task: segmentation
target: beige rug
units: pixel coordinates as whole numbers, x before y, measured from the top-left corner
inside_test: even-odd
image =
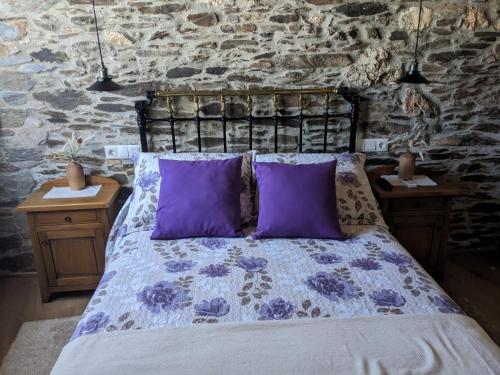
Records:
[[[0,375],[41,375],[48,374],[53,366],[62,348],[70,337],[79,320],[80,317],[70,317],[57,319],[26,322],[22,325],[17,335],[8,352],[2,362],[0,369]]]

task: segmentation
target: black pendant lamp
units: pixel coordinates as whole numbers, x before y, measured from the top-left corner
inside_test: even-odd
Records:
[[[431,82],[424,77],[423,77],[419,71],[418,64],[419,66],[418,57],[418,48],[420,29],[420,25],[422,9],[422,0],[420,0],[419,7],[418,21],[417,30],[417,35],[414,54],[414,59],[406,73],[400,82],[402,83],[421,84],[427,84]]]
[[[114,91],[122,89],[122,86],[112,81],[112,78],[108,74],[107,68],[104,64],[103,60],[101,47],[99,35],[98,26],[95,7],[95,0],[92,0],[93,11],[97,40],[101,64],[101,68],[99,71],[99,76],[94,84],[87,88],[87,90],[92,91],[99,91],[103,92],[110,91]]]

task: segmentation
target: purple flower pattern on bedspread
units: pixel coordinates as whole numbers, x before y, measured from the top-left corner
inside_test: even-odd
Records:
[[[400,253],[390,252],[382,252],[382,260],[396,265],[402,267],[407,267],[412,265],[412,261],[410,257]]]
[[[445,295],[439,295],[441,296],[430,297],[430,299],[433,303],[434,305],[438,307],[439,311],[443,313],[450,313],[463,314],[463,312],[457,304],[447,296]]]
[[[203,268],[201,268],[199,273],[213,278],[218,277],[222,277],[227,276],[230,272],[230,270],[226,265],[222,264],[211,264]]]
[[[151,190],[159,179],[161,175],[157,172],[146,172],[141,175],[139,180],[139,184],[143,191],[147,191]]]
[[[78,336],[96,333],[102,331],[110,321],[110,317],[103,312],[99,312],[92,315],[85,320],[80,321],[75,331],[75,335]]]
[[[173,260],[175,261],[169,261],[165,263],[166,269],[167,272],[171,273],[182,272],[186,271],[191,270],[196,263],[190,260],[181,260],[177,261]]]
[[[380,263],[368,258],[359,258],[354,260],[349,263],[351,267],[355,267],[360,268],[366,271],[375,270],[379,270],[382,268],[380,264]]]
[[[331,264],[338,263],[343,259],[339,256],[331,253],[320,253],[312,255],[312,257],[317,263],[322,264]]]
[[[387,289],[382,290],[373,292],[369,295],[370,297],[376,305],[389,307],[391,306],[395,307],[399,307],[403,306],[406,302],[405,298],[401,295],[393,290]]]
[[[188,292],[175,283],[165,281],[161,281],[151,286],[146,286],[137,296],[138,301],[143,303],[146,308],[152,313],[157,314],[162,310],[166,311],[178,309],[182,307],[184,302],[188,300]]]
[[[347,300],[357,297],[357,289],[352,283],[347,280],[344,280],[331,273],[323,272],[319,272],[314,276],[309,276],[307,279],[306,284],[310,289],[314,290],[321,295],[334,302],[336,302],[340,299]]]
[[[117,274],[117,271],[112,271],[105,273],[102,277],[97,288],[98,289],[102,288],[111,281],[113,277]]]
[[[344,184],[351,184],[355,186],[355,187],[359,187],[361,185],[360,184],[355,173],[351,172],[339,172],[336,177],[336,181],[337,181]]]
[[[202,316],[207,316],[220,317],[225,315],[230,311],[230,306],[224,298],[215,298],[210,301],[204,300],[198,304],[194,304],[194,309],[196,314]]]
[[[203,238],[198,242],[206,248],[211,249],[209,250],[214,250],[225,247],[227,243],[226,239],[221,238]]]
[[[435,283],[393,238],[385,227],[364,226],[343,227],[350,240],[340,241],[312,239],[281,239],[253,240],[250,233],[244,238],[196,238],[167,241],[149,241],[149,230],[117,235],[107,252],[106,271],[75,332],[73,338],[83,335],[117,330],[185,326],[195,324],[312,318],[335,318],[392,314],[422,314],[463,313],[460,309]],[[114,224],[116,231],[122,223],[118,222]]]
[[[289,319],[293,313],[295,309],[294,305],[290,302],[286,301],[282,298],[276,298],[262,305],[258,311],[260,320],[280,320]]]
[[[248,257],[249,258],[243,257],[242,256],[239,260],[238,266],[244,269],[245,271],[250,272],[261,272],[266,266],[268,261],[266,259],[262,258]]]

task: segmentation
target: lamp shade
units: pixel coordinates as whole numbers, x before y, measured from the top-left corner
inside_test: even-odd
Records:
[[[122,86],[112,81],[112,78],[109,77],[107,73],[107,69],[105,68],[100,70],[100,75],[94,84],[87,88],[88,91],[98,91],[102,92],[111,91],[116,91],[122,89]]]
[[[89,91],[99,91],[103,92],[110,91],[116,91],[122,89],[122,87],[118,84],[112,81],[112,79],[108,78],[108,79],[104,81],[98,80],[93,84],[86,89]]]
[[[419,62],[415,61],[411,64],[410,68],[403,77],[400,81],[401,83],[422,84],[427,84],[431,82],[425,78],[422,76],[418,69],[418,63]]]

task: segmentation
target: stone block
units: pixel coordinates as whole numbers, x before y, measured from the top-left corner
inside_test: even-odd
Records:
[[[170,14],[177,12],[181,12],[187,9],[187,7],[185,4],[177,3],[168,3],[156,6],[148,6],[152,3],[146,3],[140,2],[136,4],[137,8],[140,13],[146,15]]]
[[[65,62],[68,58],[66,54],[64,52],[60,51],[55,52],[48,48],[42,48],[42,49],[36,52],[31,53],[31,56],[35,59],[42,62],[50,62],[61,63]]]
[[[253,40],[249,40],[238,39],[234,40],[225,40],[221,43],[220,48],[220,49],[224,50],[226,49],[230,49],[242,47],[253,47],[258,46],[257,42]]]
[[[277,65],[284,69],[308,69],[325,68],[346,67],[352,63],[351,57],[347,54],[310,54],[308,55],[286,55],[278,57]]]
[[[31,62],[31,57],[22,55],[11,55],[13,56],[1,57],[0,58],[0,66],[5,66],[18,65],[27,63]]]
[[[3,92],[0,92],[0,97],[6,104],[13,105],[21,105],[26,103],[27,102],[27,98],[25,93],[19,92],[1,91]]]
[[[207,74],[216,75],[221,75],[225,73],[230,68],[224,67],[220,67],[220,66],[218,67],[207,67],[205,71],[206,71]]]
[[[377,48],[367,47],[359,57],[355,63],[350,66],[346,73],[346,78],[353,86],[357,87],[366,88],[374,84],[382,82],[390,84],[398,81],[401,75],[401,68],[389,64],[390,57],[389,53],[382,48]]]
[[[489,22],[487,17],[484,11],[476,7],[469,6],[466,14],[463,20],[462,25],[465,29],[474,31],[478,28],[485,28],[489,26]]]
[[[419,7],[411,7],[406,10],[402,12],[399,17],[399,26],[408,30],[412,31],[416,31],[418,26],[419,11]],[[431,25],[432,19],[432,9],[426,8],[425,5],[422,9],[420,24],[420,30],[426,29]]]
[[[23,39],[27,35],[26,30],[26,20],[22,19],[15,20],[9,20],[0,22],[0,39],[7,42],[12,41],[17,41]]]
[[[297,22],[299,19],[299,15],[297,14],[284,14],[280,15],[274,15],[269,18],[269,21],[279,23],[288,23]]]
[[[216,14],[214,13],[210,13],[207,12],[203,13],[197,13],[188,15],[187,19],[191,22],[198,26],[207,27],[209,27],[214,25],[218,23],[218,19]]]
[[[190,77],[194,75],[200,74],[202,71],[201,69],[198,69],[190,67],[177,67],[175,68],[169,69],[167,72],[167,77],[170,78],[183,78]]]
[[[370,16],[385,12],[388,10],[387,6],[388,5],[376,2],[372,2],[354,3],[350,2],[335,8],[335,11],[344,15],[348,17],[353,17]]]
[[[447,51],[429,54],[427,58],[429,62],[444,63],[448,63],[454,60],[470,56],[476,56],[477,53],[473,50],[460,50],[456,51]]]
[[[96,110],[100,111],[109,112],[113,112],[120,113],[134,111],[135,107],[131,105],[127,104],[106,103],[100,103],[95,106]]]
[[[403,102],[403,109],[406,114],[412,117],[418,117],[422,116],[427,118],[436,116],[437,112],[433,103],[414,88],[407,88],[405,96]]]
[[[27,111],[23,109],[5,108],[0,108],[0,128],[6,129],[13,128],[17,128],[22,127],[27,116]]]
[[[399,41],[397,40],[402,40],[406,41],[408,39],[408,35],[407,32],[403,31],[393,31],[389,37],[390,40]]]
[[[52,93],[42,92],[34,93],[33,96],[36,99],[43,102],[49,103],[53,108],[63,110],[73,110],[82,105],[90,105],[91,101],[89,97],[82,91],[78,91],[73,89],[67,89],[62,91],[56,91]]]
[[[115,45],[122,46],[132,46],[134,43],[133,39],[129,36],[128,35],[121,32],[113,31],[109,31],[107,34],[108,41]]]
[[[25,73],[9,71],[3,71],[0,75],[0,90],[19,91],[28,91],[32,89],[35,85],[36,81],[32,79],[31,75]]]
[[[343,0],[306,0],[308,4],[309,3],[315,5],[320,5],[318,6],[325,5],[332,5],[340,3],[342,3]]]

